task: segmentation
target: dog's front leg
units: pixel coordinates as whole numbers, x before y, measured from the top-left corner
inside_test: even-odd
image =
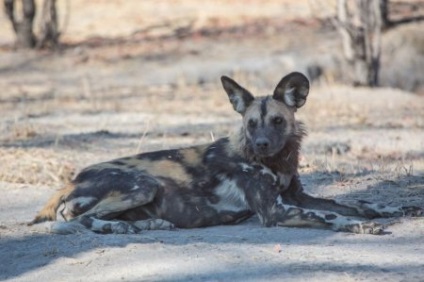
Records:
[[[278,196],[274,203],[259,209],[257,213],[261,221],[264,226],[304,227],[308,227],[324,229],[329,229],[337,231],[349,232],[363,234],[382,234],[384,230],[384,226],[378,223],[353,219],[333,212],[305,209],[300,207],[283,204],[280,196]]]
[[[314,197],[307,194],[303,191],[302,185],[299,179],[299,176],[295,175],[291,180],[286,190],[282,190],[281,197],[282,201],[286,204],[309,209],[329,211],[346,216],[361,217],[367,218],[369,219],[383,217],[387,218],[391,217],[414,216],[412,217],[424,216],[424,211],[421,207],[407,206],[401,206],[393,207],[375,203],[371,203],[366,201],[346,202],[341,202],[331,199],[326,199]]]
[[[382,225],[374,222],[361,221],[341,215],[335,212],[308,209],[297,206],[284,203],[280,192],[286,188],[281,187],[279,183],[272,182],[269,178],[268,182],[263,178],[251,178],[249,185],[246,186],[245,192],[246,198],[251,210],[257,214],[262,224],[267,227],[275,226],[294,227],[307,227],[325,229],[330,229],[336,231],[340,231],[364,234],[382,234],[384,229]]]

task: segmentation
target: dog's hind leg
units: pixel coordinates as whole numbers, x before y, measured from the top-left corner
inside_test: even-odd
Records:
[[[100,187],[108,192],[103,193],[95,203],[91,205],[89,209],[80,214],[76,214],[77,216],[72,218],[67,222],[59,222],[52,225],[51,230],[54,233],[65,234],[79,232],[82,226],[92,231],[100,233],[138,233],[144,227],[140,224],[135,224],[131,221],[115,220],[123,213],[127,211],[144,205],[151,202],[154,198],[161,184],[157,179],[152,176],[144,174],[136,175],[126,173],[126,175],[120,175],[119,181],[115,180],[108,183],[103,180],[102,184],[109,185]],[[77,203],[79,198],[85,198],[95,196],[95,187],[90,188],[84,187],[69,196],[67,201],[75,204],[66,207],[66,214],[75,214],[78,207]],[[120,177],[127,176],[124,178]]]

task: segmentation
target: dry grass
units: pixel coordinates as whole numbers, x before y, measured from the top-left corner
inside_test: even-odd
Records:
[[[75,167],[71,161],[66,159],[64,155],[51,149],[29,148],[0,148],[0,162],[2,163],[2,167],[0,171],[0,181],[23,184],[40,185],[49,185],[54,187],[58,187],[65,183],[69,182],[75,172]]]

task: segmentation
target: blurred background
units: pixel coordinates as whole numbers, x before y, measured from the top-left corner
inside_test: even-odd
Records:
[[[385,1],[243,0],[90,0],[4,0],[0,18],[0,109],[2,113],[0,132],[0,158],[5,165],[0,174],[0,179],[13,183],[56,183],[70,178],[75,171],[91,163],[128,154],[207,142],[229,134],[240,119],[232,110],[218,80],[221,75],[229,75],[256,95],[270,94],[281,77],[292,71],[304,72],[312,82],[311,97],[304,110],[299,111],[299,117],[306,122],[311,133],[304,146],[304,153],[310,157],[303,165],[326,171],[341,170],[330,166],[327,161],[330,153],[334,162],[342,161],[342,157],[351,157],[347,170],[353,172],[376,168],[365,161],[353,169],[350,161],[364,158],[373,162],[396,160],[395,169],[410,171],[412,165],[417,171],[424,149],[421,133],[423,128],[424,62],[424,1],[414,0]]]
[[[192,83],[207,82],[216,78],[219,73],[240,71],[266,77],[275,70],[304,70],[312,80],[395,87],[422,94],[424,42],[421,22],[424,16],[424,2],[419,0],[391,1],[387,0],[361,1],[331,0],[325,1],[308,0],[292,1],[288,0],[250,1],[205,1],[199,2],[187,0],[131,1],[30,0],[4,0],[4,11],[0,18],[0,43],[3,51],[9,51],[13,47],[21,49],[55,50],[57,54],[73,56],[72,66],[95,63],[114,63],[131,60],[135,64],[142,64],[148,61],[166,60],[168,55],[178,55],[177,59],[182,60],[191,55],[192,62],[183,66],[161,70],[159,75],[152,69],[148,72],[139,67],[141,74],[135,74],[147,84],[177,83],[180,79]],[[4,67],[32,65],[20,53],[13,57],[10,53],[1,55],[8,56],[10,61],[3,61]],[[53,59],[45,54],[39,54],[33,64],[39,65]],[[361,78],[359,73],[373,72],[368,68],[377,69],[376,78]],[[201,75],[197,70],[199,62],[208,64],[208,68],[203,68]],[[181,63],[173,58],[170,62]]]

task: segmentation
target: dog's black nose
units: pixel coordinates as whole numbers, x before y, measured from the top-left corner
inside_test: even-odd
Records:
[[[266,150],[269,146],[269,140],[266,138],[258,138],[255,143],[255,144],[257,148],[258,149],[262,151]]]

